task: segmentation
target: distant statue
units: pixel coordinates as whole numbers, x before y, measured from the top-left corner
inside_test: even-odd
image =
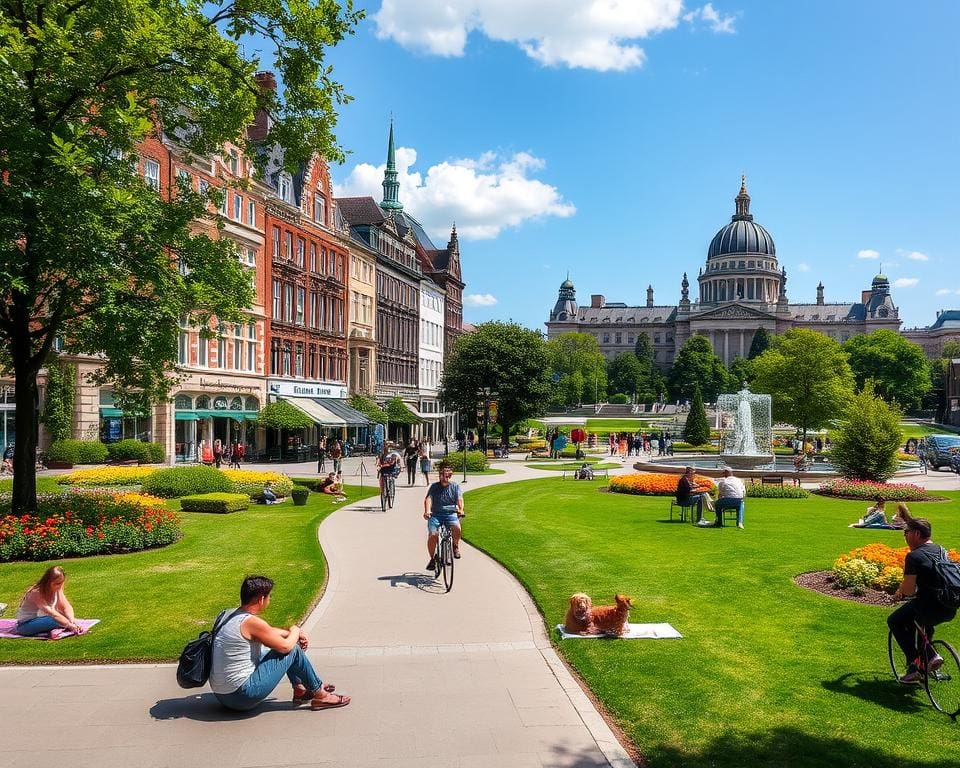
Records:
[[[748,397],[749,391],[745,388],[738,393],[739,396],[734,424],[732,450],[727,452],[737,455],[755,455],[759,453],[754,434],[751,407]]]

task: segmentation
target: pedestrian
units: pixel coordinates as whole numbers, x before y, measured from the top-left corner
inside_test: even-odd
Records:
[[[418,448],[415,440],[411,438],[404,450],[404,459],[407,472],[408,486],[414,486],[416,481],[418,454]]]
[[[327,452],[333,463],[333,471],[336,473],[341,472],[341,467],[343,452],[341,445],[338,439],[334,438],[332,444],[329,444]]]
[[[432,469],[431,444],[427,439],[420,442],[418,449],[418,454],[420,469],[424,477],[426,486],[429,486],[430,482],[429,476]]]
[[[230,456],[230,469],[241,469],[241,460],[243,453],[240,443],[235,441],[232,446]]]
[[[219,438],[214,441],[213,450],[213,457],[214,463],[217,469],[221,468],[224,450],[222,441]]]
[[[318,438],[317,453],[318,460],[317,473],[320,474],[325,472],[326,444],[326,436],[322,434]]]

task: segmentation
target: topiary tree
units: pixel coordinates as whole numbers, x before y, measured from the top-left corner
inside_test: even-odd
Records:
[[[761,327],[755,332],[748,354],[748,360],[752,360],[761,355],[770,345],[770,336],[768,332],[765,328]]]
[[[890,404],[874,392],[874,382],[868,379],[859,393],[854,396],[846,420],[834,434],[832,454],[832,462],[843,476],[852,479],[882,482],[894,474],[898,467],[897,453],[904,436],[899,424],[903,414],[896,405]]]
[[[308,428],[313,425],[313,421],[308,416],[285,400],[278,400],[265,406],[258,412],[257,421],[261,426],[278,429],[299,429]]]
[[[695,384],[692,402],[683,431],[684,440],[692,445],[701,445],[707,443],[710,437],[710,429],[699,385]]]

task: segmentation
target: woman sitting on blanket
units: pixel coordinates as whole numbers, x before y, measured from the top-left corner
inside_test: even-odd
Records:
[[[16,632],[23,636],[33,636],[43,633],[49,633],[51,639],[58,639],[63,635],[70,632],[81,634],[86,630],[76,621],[73,607],[64,593],[65,573],[61,566],[53,566],[44,573],[40,580],[27,590],[17,612],[16,619]]]
[[[877,525],[886,525],[885,504],[885,500],[878,496],[874,506],[869,507],[861,522],[866,527]]]

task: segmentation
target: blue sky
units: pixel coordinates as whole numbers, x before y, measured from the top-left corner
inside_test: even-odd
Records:
[[[960,58],[955,37],[960,24],[960,2],[752,2],[721,0],[705,5],[660,0],[372,0],[357,34],[329,53],[337,77],[355,99],[341,113],[337,135],[351,156],[332,172],[340,194],[372,194],[379,200],[388,126],[393,115],[401,170],[401,200],[442,245],[454,220],[459,228],[469,322],[508,318],[541,329],[568,269],[582,304],[595,292],[610,300],[642,305],[648,283],[654,286],[656,304],[676,304],[683,271],[695,278],[713,234],[730,219],[741,174],[745,172],[754,215],[775,239],[791,302],[814,301],[816,283],[824,281],[826,301],[855,301],[883,264],[906,327],[929,325],[939,308],[960,308],[960,132]]]

